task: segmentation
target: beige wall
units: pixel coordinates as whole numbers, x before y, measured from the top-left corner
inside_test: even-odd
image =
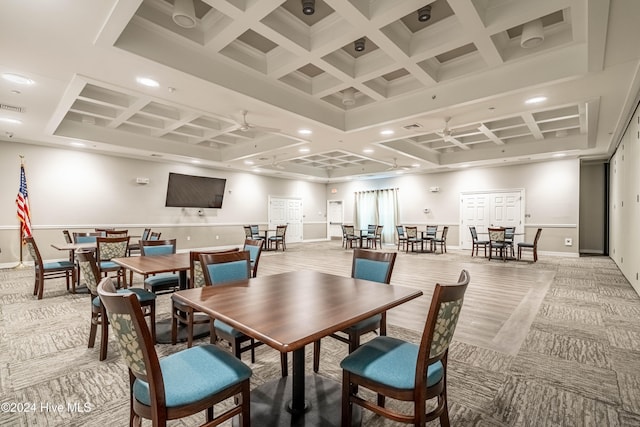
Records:
[[[609,211],[610,219],[609,254],[639,294],[640,292],[639,272],[640,268],[640,250],[638,250],[638,243],[640,235],[640,114],[637,108],[620,144],[610,162],[610,194]]]
[[[60,252],[50,247],[51,243],[64,241],[61,230],[86,231],[96,226],[110,226],[130,229],[132,234],[140,234],[145,225],[162,232],[162,237],[177,238],[179,249],[243,244],[244,232],[241,226],[248,223],[266,225],[268,218],[268,196],[302,198],[304,221],[303,239],[326,238],[326,184],[308,182],[303,180],[287,180],[251,174],[209,169],[189,165],[164,163],[115,157],[83,151],[68,150],[0,141],[0,251],[0,264],[8,264],[19,259],[19,240],[15,201],[19,183],[19,155],[23,155],[25,160],[34,235],[45,258],[61,258]],[[169,172],[226,178],[227,186],[222,209],[204,209],[204,215],[200,216],[196,208],[169,208],[164,206]],[[135,184],[136,177],[149,177],[149,185]]]
[[[605,197],[606,181],[605,183],[606,173],[605,164],[601,161],[596,163],[586,163],[581,165],[580,181],[580,224],[579,228],[580,242],[580,252],[587,254],[605,254],[605,218],[606,202]]]
[[[467,233],[467,228],[460,230],[460,193],[465,192],[510,189],[525,189],[525,240],[532,241],[538,226],[544,229],[539,245],[539,251],[578,256],[578,228],[580,163],[577,159],[571,159],[522,165],[491,168],[464,169],[456,171],[422,175],[408,175],[378,180],[352,181],[327,186],[327,198],[334,200],[343,200],[345,222],[354,222],[354,192],[374,189],[399,188],[400,224],[424,226],[430,224],[450,227],[448,239],[449,246],[460,246],[460,232]],[[569,247],[563,244],[566,237],[573,239],[573,245]],[[429,187],[439,187],[440,191],[435,193],[429,191]],[[424,213],[425,208],[429,209],[430,213]]]

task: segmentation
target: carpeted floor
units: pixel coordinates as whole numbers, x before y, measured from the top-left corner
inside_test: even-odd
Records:
[[[554,271],[554,277],[519,351],[514,355],[486,349],[455,340],[451,348],[448,375],[450,414],[452,426],[640,426],[640,299],[610,259],[603,257],[545,259],[524,267]],[[33,272],[28,269],[0,271],[0,426],[124,426],[128,424],[128,383],[126,371],[114,341],[110,342],[108,359],[98,362],[98,348],[87,349],[89,303],[87,295],[70,295],[64,288],[64,281],[47,281],[44,300],[38,301],[32,296]],[[258,348],[257,363],[252,364],[252,387],[279,376],[279,353],[265,346]],[[339,362],[346,354],[346,346],[332,339],[324,339],[320,374],[340,380]],[[419,332],[390,325],[389,334],[416,342]],[[364,411],[363,425],[375,427],[396,425]],[[169,297],[165,295],[158,300],[159,318],[168,317]],[[204,418],[199,415],[189,419],[172,422],[176,426],[197,426]],[[169,354],[184,346],[156,345],[160,355]],[[464,262],[470,262],[467,254],[446,254],[448,260],[464,257]],[[321,243],[314,248],[315,255],[324,247]],[[270,253],[260,263],[267,264]]]

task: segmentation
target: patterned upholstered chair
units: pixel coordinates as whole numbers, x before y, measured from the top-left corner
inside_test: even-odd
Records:
[[[397,254],[396,252],[374,252],[369,250],[359,249],[354,249],[352,264],[352,270],[351,277],[389,284],[393,270]],[[386,313],[382,313],[373,316],[359,322],[337,333],[329,335],[331,337],[348,344],[350,353],[357,349],[360,345],[361,336],[367,333],[375,331],[379,329],[381,337],[386,335]],[[313,366],[314,372],[318,372],[319,368],[320,354],[320,340],[314,342],[314,357]]]
[[[417,227],[415,226],[405,226],[407,241],[407,245],[406,252],[408,252],[409,246],[410,244],[412,252],[415,250],[415,245],[420,243],[421,249],[423,249],[423,239],[418,236]]]
[[[258,240],[249,239],[245,239],[243,249],[244,251],[248,251],[250,255],[251,269],[251,277],[256,277],[258,269],[259,261],[261,256],[263,241],[262,239]]]
[[[106,359],[108,347],[108,321],[104,307],[98,295],[97,287],[100,280],[100,275],[93,251],[81,251],[77,253],[77,261],[86,285],[90,293],[91,305],[91,324],[88,344],[88,348],[94,348],[95,341],[98,325],[101,330],[100,353],[100,361]],[[116,293],[135,293],[139,299],[144,315],[149,317],[151,336],[154,343],[155,341],[155,307],[156,295],[144,289],[138,288],[119,289]]]
[[[194,325],[199,324],[210,324],[210,317],[203,314],[199,314],[191,306],[184,304],[172,297],[172,344],[176,345],[178,336],[178,328],[182,325],[187,326],[187,346],[192,348],[194,333]],[[202,287],[206,285],[201,263],[199,258],[200,254],[207,253],[215,253],[238,252],[238,248],[219,251],[190,251],[190,257],[189,288],[195,288]]]
[[[356,247],[359,244],[360,240],[360,236],[355,234],[355,227],[352,225],[344,225],[343,229],[345,237],[344,238],[345,241],[344,246],[346,250],[347,248],[347,243],[349,247],[349,248],[353,248],[353,243],[355,242],[357,243]]]
[[[119,265],[111,261],[113,258],[126,257],[129,240],[129,236],[113,237],[102,237],[98,236],[96,239],[96,257],[98,266],[101,276],[105,276],[110,272],[115,272],[117,277],[118,285],[122,282],[124,287],[127,288],[127,283],[125,269]]]
[[[155,293],[168,292],[166,291],[172,292],[179,288],[179,274],[175,273],[158,273],[144,278],[144,287],[149,290]],[[150,240],[140,241],[141,253],[142,256],[153,256],[175,254],[176,252],[176,239],[168,239],[166,240]]]
[[[469,228],[472,238],[472,252],[471,256],[474,257],[474,251],[476,256],[478,255],[479,247],[484,247],[484,256],[487,257],[487,247],[489,244],[489,240],[479,240],[478,237],[477,231],[475,226],[470,226]]]
[[[76,279],[76,270],[75,263],[67,260],[63,261],[47,262],[46,264],[43,260],[33,237],[25,238],[27,249],[34,262],[34,271],[35,275],[33,295],[37,295],[38,300],[43,298],[44,284],[45,279],[49,279],[65,277],[67,290],[69,290],[71,283],[75,283]]]
[[[273,243],[275,245],[275,250],[278,251],[278,246],[282,246],[282,250],[285,251],[286,249],[286,235],[287,225],[277,225],[276,228],[276,232],[275,236],[270,236],[267,240],[269,249],[271,249]]]
[[[342,361],[341,366],[343,370],[342,419],[342,426],[351,426],[352,410],[354,404],[370,410],[381,416],[397,421],[423,427],[426,422],[439,418],[441,426],[449,426],[446,378],[448,351],[462,307],[464,295],[470,279],[468,272],[463,269],[456,284],[448,285],[436,284],[424,330],[419,345],[395,338],[384,336],[377,337],[361,346]],[[413,413],[402,413],[385,408],[385,397],[413,403]],[[363,394],[357,394],[359,386],[377,393],[377,402],[365,400]],[[426,413],[427,408],[426,401],[436,399],[430,412]]]
[[[505,242],[505,228],[488,228],[489,238],[489,260],[491,260],[494,254],[498,256],[502,257],[503,261],[506,261],[507,253],[507,246]]]
[[[251,277],[250,256],[249,251],[240,251],[236,252],[216,253],[203,253],[199,255],[206,286],[213,286],[233,281],[242,280],[246,280]],[[219,320],[215,320],[211,329],[211,338],[213,343],[216,338],[219,338],[230,343],[232,349],[232,353],[240,360],[242,352],[251,351],[251,362],[255,364],[255,348],[262,344],[238,330]],[[281,353],[281,362],[282,376],[287,376],[287,353]],[[249,342],[246,346],[242,344]]]
[[[105,307],[122,355],[128,368],[130,384],[130,426],[141,425],[141,419],[151,419],[154,426],[166,426],[168,420],[183,418],[206,410],[206,426],[217,426],[235,416],[240,415],[240,425],[246,427],[250,426],[250,377],[252,373],[250,368],[227,352],[212,345],[202,345],[179,351],[161,359],[157,355],[151,335],[144,319],[139,300],[132,294],[117,294],[111,278],[105,278],[99,283],[98,293]],[[232,397],[231,406],[214,417],[214,405]]]

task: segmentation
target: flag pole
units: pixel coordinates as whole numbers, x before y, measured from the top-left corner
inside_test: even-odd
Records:
[[[23,262],[23,245],[24,241],[23,236],[23,226],[22,222],[20,222],[20,226],[18,227],[19,235],[19,262],[15,267],[14,265],[13,269],[21,269],[26,268],[26,266]],[[19,155],[21,163],[21,169],[24,165],[24,157],[23,155]]]

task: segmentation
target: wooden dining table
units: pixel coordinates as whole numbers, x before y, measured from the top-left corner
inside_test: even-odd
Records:
[[[279,351],[293,353],[293,375],[266,382],[251,392],[251,416],[255,426],[297,426],[340,425],[341,386],[338,382],[316,374],[305,376],[305,346],[376,314],[381,313],[422,295],[421,290],[307,270],[288,272],[219,285],[183,290],[174,293],[173,298],[231,326]]]
[[[179,289],[186,289],[188,285],[187,272],[190,268],[190,253],[177,253],[171,254],[147,256],[137,256],[114,258],[111,261],[129,270],[144,276],[155,274],[174,272],[178,272],[179,278]],[[159,343],[172,343],[171,334],[172,323],[170,319],[156,321],[156,341]],[[199,327],[194,328],[194,338],[199,338],[210,333],[207,325],[195,325]],[[187,340],[187,328],[179,324],[178,335],[178,341],[183,342]]]

